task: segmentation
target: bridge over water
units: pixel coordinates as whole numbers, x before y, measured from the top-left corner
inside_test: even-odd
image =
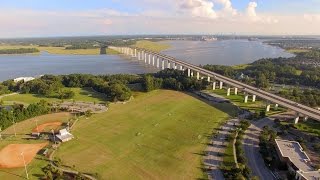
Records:
[[[320,122],[320,111],[316,109],[303,105],[299,104],[295,102],[268,92],[264,91],[260,89],[243,83],[235,80],[213,72],[207,70],[199,67],[190,63],[156,52],[145,49],[133,47],[119,47],[109,46],[109,48],[117,51],[124,54],[138,59],[138,60],[162,70],[168,68],[178,69],[182,71],[187,71],[189,77],[195,76],[199,80],[204,77],[206,78],[208,82],[212,83],[212,89],[214,90],[217,88],[222,89],[224,85],[227,85],[227,95],[229,96],[232,89],[235,95],[240,89],[244,94],[244,101],[246,104],[251,96],[253,103],[256,99],[256,97],[266,100],[268,103],[266,107],[266,112],[270,111],[271,103],[273,103],[276,108],[280,106],[293,110],[296,114],[294,121],[297,124],[301,116],[305,121],[310,117]]]

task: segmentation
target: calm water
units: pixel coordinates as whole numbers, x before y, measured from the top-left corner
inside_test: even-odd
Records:
[[[127,73],[134,74],[150,72],[154,72],[156,70],[148,67],[141,63],[134,60],[125,59],[119,56],[111,55],[52,55],[44,52],[39,55],[0,55],[0,81],[14,78],[24,76],[37,76],[45,74],[65,74],[78,73],[101,74],[106,74]]]
[[[173,47],[170,49],[162,52],[166,54],[197,65],[203,64],[233,65],[250,63],[262,58],[289,57],[295,56],[294,55],[286,52],[280,48],[267,45],[259,41],[235,40],[226,40],[222,41],[209,41],[205,42],[197,41],[167,41],[163,43],[168,43]]]
[[[39,55],[0,55],[0,81],[23,76],[37,76],[45,74],[65,74],[78,73],[101,74],[107,74],[126,73],[135,74],[140,73],[155,72],[156,70],[145,65],[141,61],[125,59],[123,57],[111,55],[53,55],[43,52]],[[172,48],[163,52],[164,53],[195,64],[212,64],[229,65],[249,63],[264,57],[289,57],[293,54],[285,53],[282,49],[262,44],[262,42],[238,40],[228,40],[226,41],[203,42],[197,41],[168,41],[164,42],[172,45]]]

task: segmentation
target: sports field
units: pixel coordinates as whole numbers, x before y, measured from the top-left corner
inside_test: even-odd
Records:
[[[189,179],[204,178],[205,176],[201,170],[202,152],[205,148],[207,140],[214,128],[220,126],[220,123],[225,121],[229,115],[217,109],[223,109],[227,111],[231,111],[231,105],[220,105],[216,108],[189,95],[180,92],[165,90],[159,90],[148,93],[142,93],[136,96],[133,100],[126,104],[112,104],[110,108],[107,112],[94,115],[88,119],[82,119],[77,123],[72,132],[75,137],[75,139],[60,146],[55,156],[61,158],[64,165],[73,166],[81,172],[98,173],[102,179]]]
[[[0,179],[9,180],[16,180],[25,179],[25,171],[23,167],[20,167],[23,162],[21,155],[22,150],[25,154],[26,162],[28,163],[27,168],[31,179],[38,179],[42,173],[41,168],[45,166],[47,162],[42,155],[36,154],[39,149],[44,146],[48,143],[48,141],[42,140],[27,140],[22,138],[28,137],[25,135],[32,132],[32,130],[36,128],[35,120],[37,120],[40,128],[44,124],[52,122],[67,122],[68,119],[72,117],[70,113],[54,113],[56,114],[51,114],[40,116],[26,120],[16,124],[15,128],[17,133],[17,137],[14,137],[14,130],[13,126],[10,127],[2,131],[2,140],[0,140],[0,166],[3,166],[0,169]],[[19,168],[8,168],[8,165],[13,167],[14,166],[19,166]],[[8,162],[8,158],[10,158],[10,162]]]

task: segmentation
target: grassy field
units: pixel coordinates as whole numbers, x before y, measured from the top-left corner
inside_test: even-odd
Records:
[[[241,108],[246,109],[252,112],[259,112],[265,110],[266,110],[266,102],[263,101],[258,99],[258,96],[255,102],[252,102],[252,96],[250,97],[249,95],[248,102],[246,103],[244,103],[244,95],[242,92],[238,92],[238,95],[234,95],[234,91],[232,89],[230,95],[231,96],[227,96],[227,90],[225,89],[218,89],[214,90],[208,90],[206,91],[211,92],[224,97],[224,98],[229,99],[232,103]],[[276,110],[271,106],[270,110],[267,114],[267,115],[271,115],[279,113],[284,111],[284,109],[280,107]]]
[[[294,125],[297,129],[303,132],[317,136],[320,136],[320,122],[311,120],[306,120],[308,121],[299,121],[299,123]]]
[[[127,104],[112,104],[110,108],[107,112],[94,115],[87,120],[83,119],[77,123],[72,132],[75,135],[75,139],[59,147],[56,156],[62,159],[63,164],[71,166],[75,165],[75,168],[83,172],[98,173],[102,179],[194,179],[203,177],[203,173],[200,168],[202,159],[201,152],[205,149],[206,143],[213,129],[219,126],[221,122],[228,118],[229,115],[217,109],[222,109],[229,110],[230,106],[222,105],[215,108],[189,95],[179,92],[164,90],[159,90],[148,93],[141,93]]]
[[[26,140],[22,139],[26,134],[31,133],[31,130],[36,127],[34,120],[37,119],[39,125],[44,123],[60,121],[61,122],[67,122],[68,119],[72,117],[70,113],[57,113],[55,114],[50,114],[30,119],[16,124],[15,129],[16,127],[17,137],[14,137],[14,130],[12,126],[3,131],[2,132],[2,136],[7,138],[3,139],[5,140],[0,140],[0,149],[4,148],[6,145],[13,144],[22,144],[26,143],[27,144],[39,143],[46,142],[43,140],[36,140],[38,141],[30,140]],[[47,163],[47,161],[43,159],[44,157],[38,154],[33,161],[27,166],[30,178],[31,179],[39,179],[39,175],[42,175],[41,167],[44,167]],[[18,179],[16,180],[25,179],[25,172],[24,168],[14,168],[12,169],[0,169],[0,179],[6,180],[8,179],[13,180]]]
[[[94,102],[101,103],[99,102],[104,102],[108,99],[103,94],[96,92],[89,88],[64,88],[67,90],[71,90],[76,93],[75,94],[74,98],[71,100],[79,101]],[[16,94],[18,95],[7,96],[1,99],[3,100],[5,104],[11,104],[15,102],[18,103],[28,104],[33,103],[39,102],[41,99],[45,100],[49,102],[58,101],[60,101],[60,99],[54,98],[47,98],[39,95],[31,94]]]
[[[66,50],[65,47],[48,47],[30,46],[26,46],[8,45],[0,45],[0,49],[10,49],[29,48],[36,48],[40,50],[41,51],[45,51],[51,54],[55,54],[74,55],[100,55],[100,48],[90,49],[82,49],[70,50]],[[111,49],[107,49],[106,52],[107,54],[114,55],[119,53]],[[41,53],[39,52],[37,53],[33,53],[31,54],[37,55]]]
[[[242,70],[252,65],[246,64],[242,64],[238,65],[235,65],[231,67],[237,70]]]
[[[223,154],[223,164],[226,169],[226,170],[230,170],[233,166],[234,168],[235,163],[233,151],[233,139],[231,139],[228,143],[226,147],[225,152]]]
[[[285,50],[290,53],[295,53],[293,54],[297,53],[308,52],[311,50],[305,49],[287,49],[289,50]]]
[[[165,50],[171,47],[169,46],[171,45],[160,43],[144,40],[140,40],[142,41],[137,41],[135,45],[133,46],[146,49],[153,51],[159,52],[163,50]]]

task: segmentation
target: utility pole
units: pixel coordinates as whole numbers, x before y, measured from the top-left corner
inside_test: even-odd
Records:
[[[52,128],[51,131],[53,136],[54,144],[56,144],[55,136],[54,131]]]
[[[21,154],[23,161],[25,169],[27,179],[29,179],[27,168],[24,156],[23,152],[21,152]]]
[[[14,134],[16,138],[16,131],[15,124],[16,124],[14,120],[13,119],[12,124],[13,122]]]
[[[35,119],[36,125],[37,133],[40,133],[38,127],[38,122],[37,124],[38,120],[37,118],[36,121]]]
[[[0,127],[0,140],[2,140],[2,136],[1,131],[2,133],[2,127]]]

